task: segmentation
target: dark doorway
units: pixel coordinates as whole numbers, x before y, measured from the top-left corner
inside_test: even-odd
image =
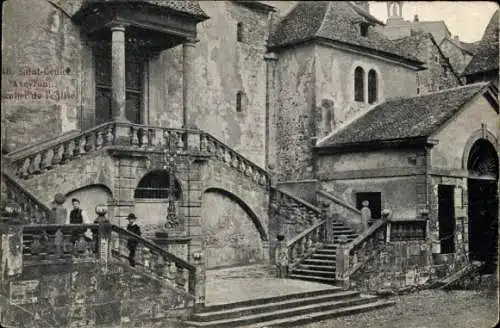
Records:
[[[469,259],[484,262],[484,269],[483,273],[494,273],[496,268],[497,259],[498,235],[498,166],[498,156],[495,148],[488,140],[480,139],[472,146],[468,159],[468,209],[469,231]]]
[[[438,185],[438,208],[439,230],[439,236],[441,248],[441,254],[446,254],[455,253],[455,231],[454,202],[454,186],[450,185]]]
[[[358,192],[360,193],[356,193],[356,207],[360,210],[363,206],[362,207],[362,202],[366,200],[370,202],[369,203],[368,207],[370,208],[372,216],[372,219],[380,219],[381,217],[381,193],[379,192]]]

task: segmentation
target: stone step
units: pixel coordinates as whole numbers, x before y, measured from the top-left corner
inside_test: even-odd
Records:
[[[344,234],[342,233],[351,234],[355,234],[355,232],[351,229],[347,227],[343,226],[334,226],[333,228],[332,226],[332,231],[336,234]]]
[[[288,326],[295,327],[299,327],[306,324],[314,322],[321,321],[332,318],[348,315],[380,309],[394,305],[394,301],[377,300],[369,303],[334,309],[325,311],[290,317],[283,319],[279,319],[249,326],[240,326],[240,328],[261,328],[284,327]]]
[[[313,254],[313,255],[318,254],[332,255],[336,255],[337,250],[333,248],[323,248],[316,250]]]
[[[335,263],[327,265],[310,264],[306,263],[302,262],[304,263],[299,264],[297,268],[297,269],[304,270],[322,271],[327,272],[335,272],[336,268],[336,267]]]
[[[302,275],[320,277],[335,278],[335,270],[321,271],[320,270],[304,269],[299,267],[292,270],[292,274],[298,275]]]
[[[314,297],[318,297],[343,291],[343,289],[339,287],[333,286],[329,286],[320,290],[315,290],[306,292],[302,292],[294,293],[278,296],[267,297],[256,299],[242,301],[217,305],[208,306],[197,310],[197,313],[212,312],[231,309],[241,307],[247,307],[256,305],[265,304],[284,301],[292,299]]]
[[[255,314],[276,311],[295,307],[299,307],[308,305],[342,300],[359,296],[359,292],[355,291],[341,291],[339,292],[334,292],[322,295],[317,295],[306,297],[301,297],[297,295],[293,298],[280,301],[275,301],[271,300],[257,305],[243,306],[229,309],[225,308],[215,311],[206,311],[193,314],[190,319],[192,321],[210,321],[234,318]]]
[[[315,253],[317,254],[312,254],[310,258],[307,259],[317,260],[321,260],[334,261],[336,260],[336,254],[319,254]]]
[[[287,318],[305,315],[310,315],[314,313],[330,311],[334,309],[348,308],[373,303],[377,297],[369,296],[348,298],[344,300],[340,300],[321,302],[302,306],[294,307],[255,314],[239,316],[235,318],[227,318],[219,320],[207,321],[196,321],[192,320],[184,322],[187,327],[208,327],[212,328],[233,327],[237,327],[243,325],[268,322],[274,320],[282,320]]]
[[[302,262],[302,264],[309,265],[331,266],[335,266],[336,264],[335,257],[333,260],[329,260],[312,258],[308,258]]]
[[[292,273],[293,274],[289,274],[288,278],[292,279],[309,281],[322,283],[327,284],[334,285],[336,284],[336,280],[335,278],[327,277],[316,276],[304,275]]]

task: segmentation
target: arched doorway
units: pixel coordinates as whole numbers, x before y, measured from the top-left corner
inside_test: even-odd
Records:
[[[485,262],[485,273],[493,273],[496,267],[498,239],[498,178],[499,162],[497,153],[495,148],[490,141],[483,139],[479,139],[472,146],[468,156],[467,166],[468,174],[468,207],[469,229],[469,249],[470,259]]]
[[[148,173],[141,179],[134,192],[135,208],[135,212],[139,219],[142,231],[145,236],[151,237],[159,230],[163,230],[168,212],[170,180],[170,176],[168,172],[164,170],[156,170]],[[181,199],[182,191],[179,183],[175,178],[173,192],[175,201],[176,215],[182,223],[180,207],[181,207]]]

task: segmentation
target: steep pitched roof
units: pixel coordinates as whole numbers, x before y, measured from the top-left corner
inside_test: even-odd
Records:
[[[499,9],[493,15],[488,24],[481,40],[480,41],[475,54],[470,62],[464,70],[463,75],[470,75],[482,72],[499,69]]]
[[[186,13],[202,17],[208,17],[205,13],[201,8],[198,1],[190,0],[177,1],[175,0],[129,0],[126,2],[141,2],[163,7],[166,7],[177,11]],[[122,0],[83,0],[82,8],[92,3],[102,3],[121,2],[125,2]]]
[[[402,52],[388,39],[370,26],[366,37],[360,35],[359,28],[360,23],[364,22],[370,24],[372,23],[363,15],[359,14],[352,3],[345,1],[334,2],[332,1],[310,1],[299,3],[280,21],[276,25],[270,35],[268,47],[271,49],[293,45],[305,41],[313,39],[325,39],[338,42],[349,45],[377,51],[393,57],[397,57],[412,61],[417,65],[421,63],[414,57],[408,54]]]
[[[450,63],[448,58],[444,54],[435,39],[433,35],[429,32],[426,33],[422,32],[416,32],[418,33],[413,33],[413,35],[393,40],[393,41],[403,52],[407,52],[408,54],[412,54],[422,61],[426,62],[427,53],[419,53],[419,47],[424,41],[430,40],[438,51],[440,55],[447,64],[447,65],[450,70],[455,76],[460,84],[460,77],[455,71],[453,67]]]
[[[411,139],[429,136],[475,96],[487,88],[488,83],[477,83],[419,96],[389,100],[379,105],[338,131],[334,133],[320,143],[317,148],[341,147],[352,144],[367,143],[375,141],[389,141],[405,139]]]
[[[450,32],[444,21],[440,20],[442,21],[414,21],[410,24],[412,24],[412,29],[417,30],[421,30],[421,31],[433,34],[433,35],[438,42],[441,42],[443,38],[448,36],[452,34]],[[436,37],[441,34],[443,34],[441,38]]]

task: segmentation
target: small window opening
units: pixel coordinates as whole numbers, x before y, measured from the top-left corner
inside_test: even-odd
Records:
[[[236,95],[236,111],[238,112],[242,112],[242,103],[243,93],[242,91],[238,91]]]
[[[366,23],[361,23],[360,26],[360,32],[361,36],[366,37],[368,33],[368,26],[370,26]]]
[[[242,42],[243,36],[243,24],[240,22],[238,22],[236,27],[237,39],[238,42]]]
[[[364,71],[362,67],[358,67],[355,69],[354,80],[354,89],[355,101],[362,102],[364,102]]]
[[[378,87],[377,74],[373,69],[369,71],[368,76],[368,104],[372,104],[377,101],[378,95]]]
[[[421,88],[417,87],[417,94],[420,94],[420,89]]]

